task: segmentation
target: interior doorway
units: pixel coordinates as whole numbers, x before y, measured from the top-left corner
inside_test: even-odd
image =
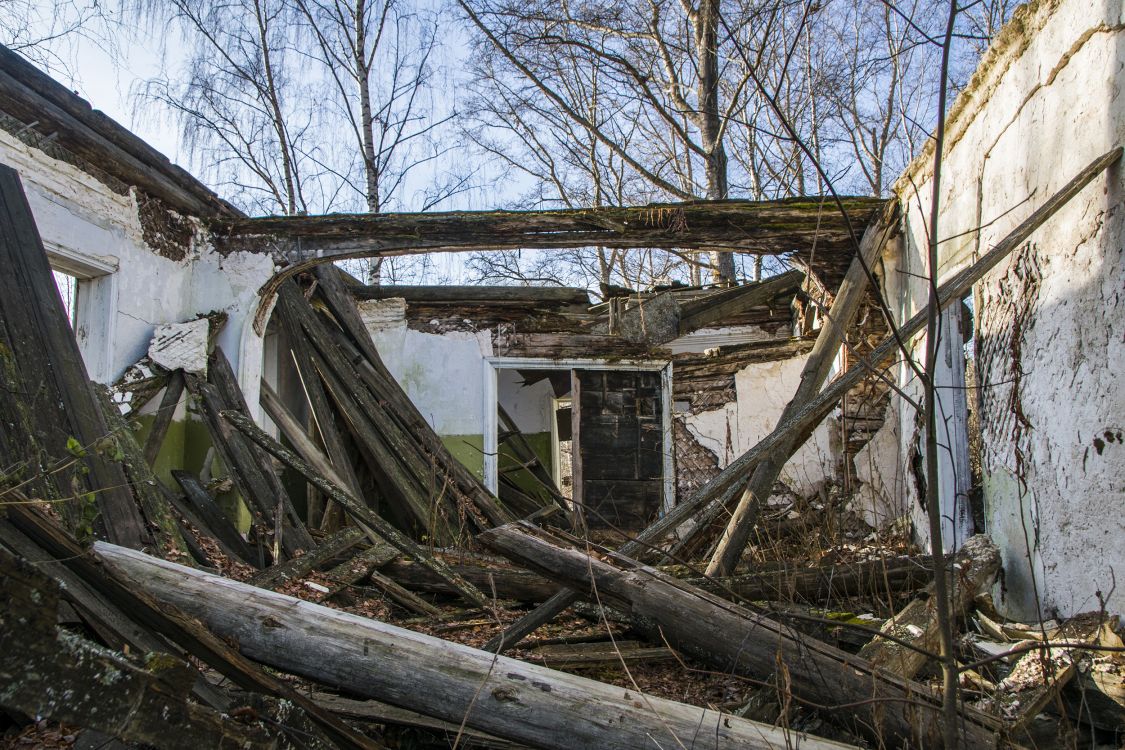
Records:
[[[485,455],[485,483],[517,514],[537,507],[537,501],[554,496],[590,529],[639,530],[674,504],[674,481],[671,426],[671,365],[665,362],[627,362],[535,360],[496,357],[488,361],[486,376]]]

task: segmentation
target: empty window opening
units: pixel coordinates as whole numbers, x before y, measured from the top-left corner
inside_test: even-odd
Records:
[[[58,270],[52,270],[55,283],[58,290],[72,330],[77,330],[77,318],[79,281],[77,277]]]

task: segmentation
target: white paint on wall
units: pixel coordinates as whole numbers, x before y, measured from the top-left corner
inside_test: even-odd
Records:
[[[999,602],[1011,616],[1068,615],[1099,607],[1096,591],[1108,596],[1110,611],[1121,611],[1125,591],[1113,582],[1125,575],[1125,448],[1116,438],[1125,428],[1125,394],[1119,372],[1125,360],[1125,259],[1125,195],[1120,164],[1095,180],[1032,236],[1030,250],[1017,252],[975,288],[980,378],[986,386],[982,420],[985,523],[1002,551],[1007,592]],[[943,164],[941,236],[952,238],[941,246],[940,273],[944,278],[995,244],[1093,159],[1125,141],[1125,8],[1119,0],[1040,0],[1018,11],[1019,19],[1003,32],[949,116],[947,155]],[[930,201],[930,165],[923,157],[897,185],[907,210],[908,245],[893,266],[916,273],[924,270],[925,223]],[[905,316],[925,300],[922,283],[891,272],[886,286]],[[910,451],[909,414],[900,418],[899,460]]]
[[[91,377],[105,383],[113,382],[130,366],[146,354],[156,325],[182,322],[213,311],[226,311],[229,320],[217,339],[244,383],[256,386],[261,370],[260,345],[257,357],[241,363],[244,347],[243,330],[258,302],[258,290],[274,272],[273,261],[266,254],[238,253],[223,257],[206,246],[196,246],[184,261],[172,261],[157,254],[145,244],[133,194],[118,194],[91,175],[26,144],[4,131],[0,131],[0,162],[18,170],[45,249],[61,263],[88,267],[92,275],[80,282],[77,339]],[[256,393],[247,395],[251,405],[256,405]]]
[[[483,364],[486,357],[491,356],[491,338],[487,332],[454,332],[438,335],[417,331],[409,328],[404,317],[395,322],[384,313],[393,305],[394,300],[385,300],[378,306],[361,306],[361,316],[385,365],[439,435],[483,435],[484,371]]]

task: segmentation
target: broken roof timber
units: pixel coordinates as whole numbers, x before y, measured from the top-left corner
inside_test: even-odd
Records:
[[[844,254],[849,258],[855,246],[848,227],[857,240],[884,199],[858,197],[841,199],[850,219],[846,221],[832,200],[818,197],[765,201],[704,201],[631,207],[524,211],[493,211],[399,214],[337,214],[318,216],[235,218],[214,222],[217,248],[222,252],[247,251],[272,253],[279,259],[301,267],[330,259],[389,256],[427,252],[535,248],[542,249],[599,246],[622,248],[716,248],[764,254],[782,254],[807,249],[815,242],[818,255]]]

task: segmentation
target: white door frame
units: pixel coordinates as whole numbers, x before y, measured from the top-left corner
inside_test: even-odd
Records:
[[[498,490],[498,384],[497,377],[499,369],[551,370],[652,371],[661,373],[661,409],[663,456],[663,513],[672,509],[675,487],[672,427],[672,365],[670,361],[652,360],[560,359],[504,357],[487,357],[484,362],[483,435],[484,462],[483,469],[485,486],[495,494]]]

